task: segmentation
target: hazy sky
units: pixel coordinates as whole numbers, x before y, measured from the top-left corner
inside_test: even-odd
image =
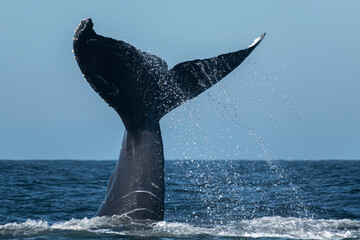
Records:
[[[177,63],[198,58],[206,58],[247,47],[260,34],[267,32],[266,38],[244,63],[220,83],[198,97],[178,108],[163,118],[161,123],[166,159],[341,159],[360,159],[360,5],[360,1],[214,1],[207,0],[139,1],[26,1],[0,0],[0,7],[0,159],[118,159],[124,128],[120,119],[85,82],[72,54],[72,41],[74,30],[83,18],[92,17],[97,34],[122,40],[162,58],[172,67]]]

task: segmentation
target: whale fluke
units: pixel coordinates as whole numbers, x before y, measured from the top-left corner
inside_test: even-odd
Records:
[[[163,220],[164,212],[164,163],[163,146],[159,122],[164,115],[183,103],[197,96],[218,82],[242,63],[264,38],[265,34],[256,39],[248,48],[234,52],[207,59],[183,62],[169,69],[165,61],[154,55],[141,51],[125,42],[101,36],[95,33],[92,20],[88,18],[82,21],[75,31],[73,42],[74,55],[82,73],[93,89],[119,114],[126,128],[119,159],[114,171],[109,181],[105,199],[98,210],[97,215],[102,216],[120,215],[135,219]]]
[[[178,64],[169,71],[174,83],[181,91],[176,100],[165,110],[164,115],[183,102],[191,99],[195,97],[218,82],[240,65],[262,40],[266,35],[265,33],[255,40],[254,43],[248,48],[234,52],[220,55],[219,56],[207,59],[189,61]]]

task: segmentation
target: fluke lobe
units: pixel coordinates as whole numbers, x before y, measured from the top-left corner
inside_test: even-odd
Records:
[[[121,117],[126,129],[118,162],[108,184],[106,196],[97,213],[98,216],[105,216],[120,215],[136,220],[143,220],[147,219],[159,221],[163,220],[164,214],[164,161],[163,146],[159,122],[164,115],[181,104],[197,96],[218,82],[242,63],[264,38],[265,34],[256,39],[248,48],[208,59],[183,62],[169,69],[165,61],[154,55],[142,51],[125,42],[101,36],[95,33],[92,20],[88,18],[82,21],[75,31],[73,42],[73,48],[76,60],[85,78],[91,86]]]

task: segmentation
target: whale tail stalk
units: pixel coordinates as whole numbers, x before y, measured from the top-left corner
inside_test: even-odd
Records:
[[[164,162],[163,147],[159,122],[164,115],[183,103],[197,96],[218,82],[242,63],[251,52],[255,49],[265,36],[265,33],[256,39],[248,48],[207,59],[183,62],[169,69],[165,61],[154,55],[139,50],[127,43],[98,35],[93,29],[92,20],[88,18],[82,21],[76,30],[73,42],[73,48],[76,60],[85,78],[96,92],[119,114],[126,128],[119,159],[108,185],[106,196],[98,211],[97,215],[102,216],[120,215],[134,219],[140,219],[163,220],[164,212]]]

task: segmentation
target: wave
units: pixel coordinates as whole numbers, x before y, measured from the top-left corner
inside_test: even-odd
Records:
[[[100,217],[77,219],[72,219],[68,221],[55,223],[51,224],[44,220],[33,220],[29,219],[25,222],[21,223],[8,223],[0,226],[0,238],[14,239],[17,238],[32,238],[37,237],[53,239],[61,237],[63,239],[80,238],[84,239],[91,238],[100,238],[104,239],[116,236],[142,237],[163,238],[187,238],[191,237],[204,238],[212,237],[227,238],[269,238],[306,239],[360,239],[360,221],[344,219],[340,220],[309,219],[303,218],[264,217],[250,220],[244,220],[223,225],[214,225],[198,226],[187,223],[173,222],[163,222],[149,223],[145,222],[139,223],[131,223],[121,218],[115,216],[113,217]]]

